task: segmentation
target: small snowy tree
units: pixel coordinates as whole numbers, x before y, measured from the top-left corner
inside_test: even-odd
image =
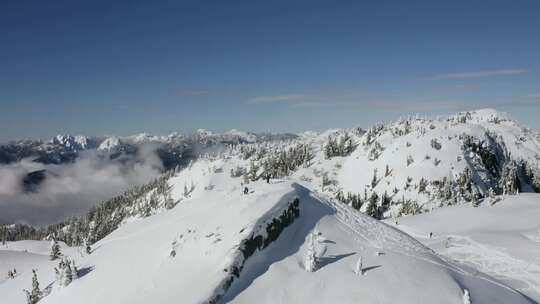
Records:
[[[463,298],[463,304],[471,304],[471,301],[469,291],[466,289],[464,289]]]
[[[371,184],[372,189],[373,189],[377,186],[378,182],[377,173],[377,169],[375,168],[374,170],[372,179]]]
[[[365,213],[370,216],[376,218],[378,218],[378,209],[377,202],[379,198],[377,194],[378,193],[373,192],[372,193],[368,201],[368,204],[366,208]]]
[[[79,276],[78,271],[79,271],[77,266],[76,265],[74,260],[71,260],[72,279],[73,280],[75,280],[79,278]]]
[[[363,269],[363,265],[362,256],[360,256],[356,264],[355,273],[357,275],[363,275],[364,273]]]
[[[60,247],[57,241],[55,240],[54,239],[51,245],[50,258],[50,260],[54,260],[58,259],[61,255]]]
[[[67,258],[61,260],[57,268],[55,268],[56,283],[60,286],[67,286],[74,280],[78,278],[78,270],[74,261]]]
[[[414,161],[413,157],[410,155],[408,155],[406,160],[407,166],[407,167],[411,165]]]
[[[62,284],[63,286],[67,286],[71,283],[73,279],[73,275],[70,263],[68,260],[65,264],[64,272],[64,276]]]
[[[317,270],[319,262],[315,246],[315,236],[312,232],[308,237],[308,247],[306,253],[304,265],[306,271],[311,272],[313,272]]]
[[[86,254],[89,254],[87,255],[91,254],[92,250],[91,251],[91,247],[85,240],[85,250]]]
[[[27,302],[29,304],[34,304],[38,302],[41,298],[42,297],[42,293],[39,287],[39,282],[37,278],[36,270],[32,270],[33,275],[32,276],[32,291],[24,290],[25,294],[26,292]]]

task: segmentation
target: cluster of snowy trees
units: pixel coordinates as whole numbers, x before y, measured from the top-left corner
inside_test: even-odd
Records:
[[[345,132],[342,136],[334,137],[329,136],[328,141],[324,147],[325,158],[328,159],[338,156],[348,156],[356,149],[357,145],[353,140],[353,139],[349,133]]]
[[[371,191],[369,195],[367,189],[364,189],[364,195],[350,192],[345,193],[341,190],[337,191],[334,197],[339,201],[350,206],[355,209],[363,212],[368,215],[377,219],[383,219],[385,212],[389,210],[390,205],[398,203],[399,202],[393,202],[391,197],[384,191],[380,196],[376,191]]]
[[[237,176],[239,172],[244,172],[243,176],[245,180],[255,181],[261,178],[265,178],[269,176],[273,178],[286,177],[295,171],[300,167],[306,167],[310,166],[314,156],[311,146],[307,144],[298,144],[293,146],[274,151],[265,155],[253,157],[248,168],[243,170],[241,169],[236,169],[230,172],[232,177]],[[270,151],[265,148],[251,154],[253,155],[259,155],[259,151]]]
[[[3,246],[8,241],[12,241],[32,239],[42,239],[46,237],[48,229],[40,228],[36,228],[28,225],[22,224],[16,224],[12,225],[0,225],[0,239]]]
[[[64,258],[59,261],[58,267],[54,267],[55,275],[55,280],[58,286],[65,287],[69,285],[73,280],[78,279],[79,275],[79,271],[74,261],[68,258]]]
[[[147,217],[163,209],[171,209],[179,202],[173,200],[171,194],[171,188],[168,181],[176,171],[172,170],[165,173],[159,177],[144,185],[135,187],[94,207],[85,215],[78,217],[73,217],[61,223],[55,224],[40,228],[36,228],[26,225],[20,224],[8,226],[0,226],[0,237],[5,241],[53,239],[58,241],[62,241],[71,246],[77,246],[94,243],[107,235],[116,229],[124,219],[134,216]]]
[[[7,278],[10,279],[12,279],[16,277],[17,275],[17,270],[14,268],[13,270],[9,269],[11,270],[8,270],[7,274]]]

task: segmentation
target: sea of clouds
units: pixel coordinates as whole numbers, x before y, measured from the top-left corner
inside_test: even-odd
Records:
[[[0,166],[0,224],[17,223],[23,223],[35,225],[44,225],[61,221],[70,216],[83,214],[92,206],[115,195],[119,194],[133,186],[142,184],[158,176],[162,169],[162,163],[155,153],[155,147],[147,146],[139,149],[136,155],[120,157],[112,160],[94,150],[82,153],[76,161],[68,164],[54,165],[46,165],[34,162],[30,159],[25,159],[19,162]],[[46,169],[47,176],[43,183],[33,192],[24,191],[22,180],[30,172]]]

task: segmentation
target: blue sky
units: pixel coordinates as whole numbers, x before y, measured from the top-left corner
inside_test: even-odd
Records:
[[[123,135],[145,131],[159,134],[175,131],[192,131],[199,128],[221,131],[233,128],[256,131],[296,131],[337,127],[368,126],[379,121],[389,121],[409,113],[440,114],[483,107],[493,107],[510,113],[525,124],[540,129],[540,34],[539,1],[249,1],[7,1],[0,5],[0,141],[17,138],[46,138],[58,133],[107,134]]]

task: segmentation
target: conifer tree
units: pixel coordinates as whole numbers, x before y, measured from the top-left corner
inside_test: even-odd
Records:
[[[317,254],[315,246],[315,236],[312,232],[308,237],[308,247],[306,252],[305,263],[304,261],[305,270],[309,272],[313,272],[317,270],[319,261],[318,260]]]
[[[355,270],[355,274],[358,275],[363,275],[364,273],[363,266],[362,257],[361,255],[357,261]]]
[[[37,276],[36,270],[32,270],[33,275],[32,276],[32,291],[24,290],[25,294],[26,292],[27,302],[29,304],[35,304],[40,300],[42,296],[42,292],[39,287],[39,282]]]
[[[377,169],[375,168],[373,173],[373,177],[371,183],[371,185],[372,189],[376,187],[378,183],[377,173]]]
[[[64,286],[68,286],[71,283],[73,279],[73,275],[71,267],[69,260],[67,260],[66,262],[65,260],[64,273],[62,285]]]
[[[368,201],[368,204],[366,208],[366,214],[372,217],[377,218],[378,218],[378,205],[377,207],[378,195],[377,196],[376,192],[372,192],[372,193]]]
[[[50,260],[54,260],[58,259],[61,255],[61,252],[60,247],[57,241],[55,240],[53,240],[51,247],[50,256]]]

